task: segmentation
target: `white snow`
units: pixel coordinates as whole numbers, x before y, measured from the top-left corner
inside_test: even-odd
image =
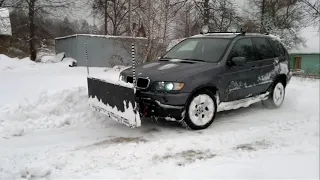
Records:
[[[9,10],[6,8],[0,8],[0,35],[9,35],[11,36],[12,34],[10,18],[9,14]]]
[[[231,102],[221,102],[218,106],[217,110],[218,112],[231,110],[238,109],[242,107],[248,107],[253,104],[265,99],[268,95],[269,94],[268,92],[266,93],[261,95],[240,100]]]
[[[140,127],[141,125],[141,123],[140,116],[136,116],[138,115],[134,113],[133,105],[130,102],[128,109],[126,106],[126,102],[124,101],[123,103],[125,108],[124,112],[118,111],[120,110],[116,108],[118,107],[113,107],[113,108],[108,104],[106,105],[97,99],[97,97],[93,98],[89,98],[88,103],[92,106],[99,109],[103,108],[101,111],[101,112],[111,116],[117,121],[130,127]],[[113,117],[113,113],[114,114],[121,117],[127,119],[125,120],[129,122],[124,122],[123,120],[119,120],[117,117]],[[135,105],[136,107],[136,104]]]
[[[35,64],[36,66],[35,62],[31,61],[30,58],[26,58],[22,59],[14,58],[13,59],[8,57],[8,56],[0,54],[0,71],[6,71],[13,70],[17,68],[34,68]]]
[[[54,63],[61,62],[65,56],[65,53],[60,53],[54,56],[50,56],[46,55],[47,56],[42,56],[41,61],[43,63]]]
[[[107,82],[110,83],[114,84],[119,85],[130,88],[133,88],[133,84],[131,83],[127,83],[123,81],[119,81],[120,79],[120,72],[128,68],[131,68],[128,66],[115,66],[111,68],[105,68],[105,70],[103,71],[95,72],[91,72],[90,70],[91,68],[88,70],[90,71],[88,76],[90,78],[96,78]]]
[[[15,68],[11,70],[0,71],[0,179],[116,179],[143,179],[147,178],[160,179],[166,178],[213,179],[319,179],[319,80],[293,77],[287,88],[286,97],[282,107],[274,110],[266,109],[259,102],[248,107],[230,111],[219,112],[215,121],[208,129],[199,131],[189,131],[170,123],[158,123],[142,118],[142,127],[132,129],[110,119],[106,115],[96,112],[88,105],[87,90],[87,69],[83,67],[68,67],[70,62],[48,63],[26,63],[22,60],[5,58],[14,62]],[[90,68],[90,73],[99,74],[110,72],[109,77],[116,81],[119,77],[115,70],[104,72],[105,68]]]
[[[20,174],[21,172],[21,177],[30,179],[32,177],[41,178],[46,176],[50,174],[51,172],[51,168],[48,164],[42,163],[30,163],[32,164],[28,164],[25,168],[21,169]]]

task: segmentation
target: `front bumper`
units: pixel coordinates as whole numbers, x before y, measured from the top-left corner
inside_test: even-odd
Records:
[[[136,94],[139,100],[139,104],[140,114],[143,117],[150,117],[163,118],[167,120],[174,121],[178,121],[184,119],[185,105],[189,96],[189,93],[183,93],[173,94],[165,93],[143,92],[139,92]]]

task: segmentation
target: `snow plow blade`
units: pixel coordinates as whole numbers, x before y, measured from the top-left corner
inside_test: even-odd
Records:
[[[89,105],[93,107],[97,111],[103,113],[107,115],[118,122],[132,128],[141,127],[141,122],[138,108],[137,106],[135,92],[133,87],[123,86],[118,83],[112,82],[108,82],[105,80],[89,77],[87,79],[88,87]]]

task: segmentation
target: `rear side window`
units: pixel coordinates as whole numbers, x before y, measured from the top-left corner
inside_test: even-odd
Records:
[[[283,47],[279,41],[274,39],[270,39],[270,42],[275,53],[275,55],[276,57],[285,56],[285,51]]]
[[[248,60],[246,61],[253,61],[254,59],[254,55],[252,42],[250,38],[244,38],[246,39],[241,39],[236,42],[231,52],[231,58],[236,57],[244,57]]]
[[[260,60],[272,58],[274,57],[274,54],[273,49],[269,42],[266,38],[253,38],[253,42],[255,45],[257,49],[255,50],[258,52],[256,52],[258,60]]]

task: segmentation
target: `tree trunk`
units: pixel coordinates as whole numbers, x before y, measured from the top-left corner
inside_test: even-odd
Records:
[[[128,8],[129,8],[128,12],[129,10],[128,15],[128,36],[132,36],[131,27],[131,15],[132,11],[131,6],[131,0],[128,0]]]
[[[265,28],[264,25],[264,21],[265,7],[265,0],[262,0],[261,13],[261,22],[260,33],[263,33]]]
[[[117,17],[118,19],[117,14],[117,6],[116,1],[114,1],[113,6],[114,15],[113,30],[113,35],[116,36],[117,34]]]
[[[208,25],[209,27],[209,0],[204,0],[204,25]]]
[[[109,12],[107,12],[108,6],[108,0],[105,0],[105,15],[104,19],[105,27],[105,35],[109,34],[108,33],[108,17],[107,13]]]
[[[151,37],[151,23],[152,25],[151,20],[151,1],[148,1],[148,27],[149,25],[148,30],[148,38],[147,51],[145,56],[143,60],[143,63],[147,62],[148,59],[150,55],[152,46],[151,41],[152,40]]]
[[[35,11],[35,1],[37,0],[31,0],[29,6],[29,43],[30,59],[33,61],[37,60],[36,59],[36,53],[37,55],[35,44],[35,26],[34,21]]]

